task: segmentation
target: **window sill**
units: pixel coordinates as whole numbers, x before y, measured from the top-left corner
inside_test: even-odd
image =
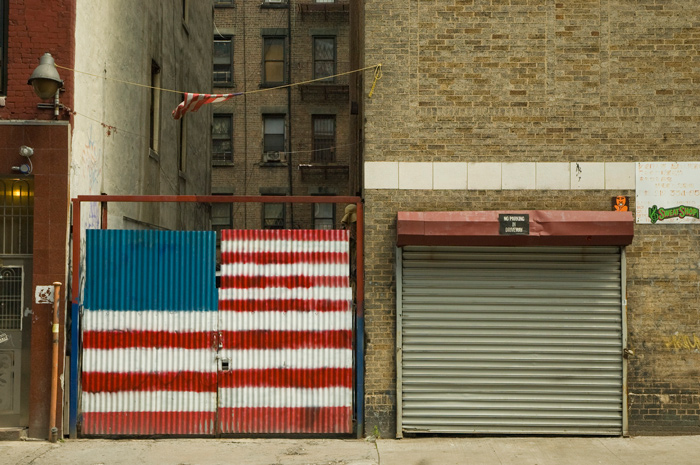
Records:
[[[260,162],[258,165],[263,168],[274,168],[287,167],[289,163],[283,162]]]
[[[235,84],[232,82],[212,82],[212,86],[215,88],[235,88]]]
[[[217,167],[232,167],[234,166],[234,162],[232,161],[224,161],[218,160],[216,161],[212,161],[212,166]]]
[[[289,6],[288,2],[282,3],[270,3],[263,1],[260,6],[261,9],[285,9],[289,8]]]
[[[261,83],[259,86],[259,88],[263,89],[264,88],[266,89],[280,87],[286,85],[286,83],[284,82],[279,82],[277,83]]]

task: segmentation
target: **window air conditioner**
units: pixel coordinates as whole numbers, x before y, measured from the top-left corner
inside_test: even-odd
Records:
[[[263,162],[267,163],[274,162],[279,162],[283,161],[282,157],[282,153],[278,151],[271,151],[269,152],[264,152],[263,157]]]

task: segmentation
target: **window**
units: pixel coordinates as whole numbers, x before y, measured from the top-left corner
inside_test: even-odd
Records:
[[[263,203],[263,229],[284,229],[285,225],[285,204],[281,203]]]
[[[0,0],[0,95],[6,95],[7,87],[6,89],[7,71],[7,40],[9,23],[8,20],[8,0]]]
[[[227,38],[218,38],[214,40],[213,61],[213,82],[214,86],[224,86],[233,84],[233,39],[229,37]]]
[[[211,203],[211,219],[212,229],[216,232],[217,240],[217,244],[219,244],[221,240],[221,231],[225,229],[231,229],[233,226],[233,205],[230,203]],[[217,194],[220,195],[233,195],[230,193],[228,194]]]
[[[184,24],[188,24],[189,14],[189,0],[182,0],[182,20]]]
[[[229,164],[233,163],[233,116],[230,114],[213,114],[212,139],[212,159],[215,164]]]
[[[178,168],[180,173],[186,173],[187,155],[187,118],[180,118],[179,123],[179,140],[178,163]]]
[[[329,230],[334,228],[335,222],[335,205],[327,203],[317,203],[313,205],[313,211],[314,229],[321,230]]]
[[[160,123],[160,104],[161,72],[160,66],[154,61],[151,62],[151,87],[150,110],[149,133],[149,149],[157,155],[159,147]]]
[[[285,134],[285,117],[278,115],[269,115],[264,117],[264,137],[263,150],[265,153],[270,152],[284,152]]]
[[[316,115],[312,117],[313,125],[313,162],[320,163],[330,163],[335,161],[335,137],[335,115]]]
[[[335,37],[314,37],[313,40],[314,45],[313,50],[313,58],[314,66],[313,75],[314,79],[317,79],[335,75],[336,73],[336,41]],[[332,81],[334,79],[329,77],[328,81]]]
[[[285,41],[284,37],[263,37],[263,44],[263,85],[271,86],[283,84],[285,82],[284,75],[285,51],[284,49]]]

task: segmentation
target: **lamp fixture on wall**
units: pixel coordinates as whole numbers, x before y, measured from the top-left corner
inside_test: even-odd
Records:
[[[59,93],[63,83],[56,68],[54,60],[50,53],[45,53],[39,60],[39,64],[32,73],[27,83],[32,86],[36,95],[42,99],[54,98],[54,104],[48,104],[42,103],[38,104],[38,108],[53,108],[56,118],[63,106],[59,101]]]
[[[27,159],[27,163],[22,164],[19,166],[13,166],[12,169],[14,171],[19,172],[24,175],[28,175],[32,173],[33,169],[33,165],[31,159],[34,153],[34,148],[24,145],[19,148],[19,154]]]

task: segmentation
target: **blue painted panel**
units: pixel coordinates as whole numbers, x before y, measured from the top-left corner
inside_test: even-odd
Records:
[[[159,310],[169,311],[180,310],[216,311],[218,298],[215,279],[216,253],[216,237],[213,231],[147,231],[125,230],[86,230],[86,279],[83,305],[86,310]]]

